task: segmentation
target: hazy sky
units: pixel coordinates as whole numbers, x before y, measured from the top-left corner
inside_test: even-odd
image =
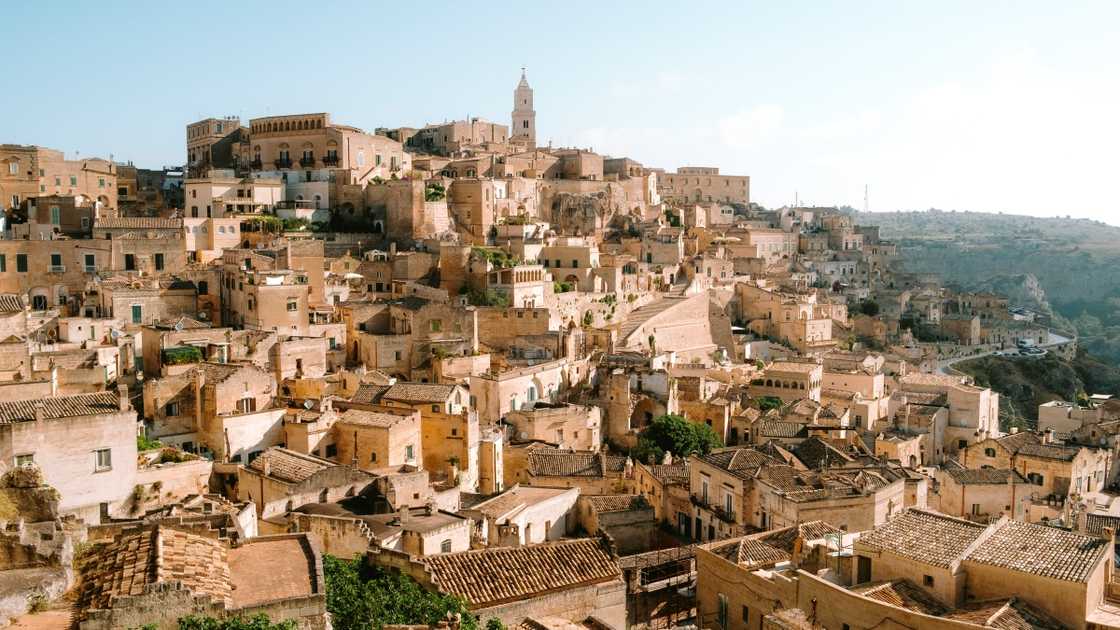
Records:
[[[523,64],[535,89],[538,140],[631,157],[651,166],[715,165],[726,173],[752,175],[752,198],[768,207],[793,202],[863,206],[864,185],[869,183],[871,210],[942,208],[1085,216],[1120,224],[1120,207],[1110,185],[1120,170],[1120,2],[789,2],[711,4],[692,2],[451,3],[292,2],[254,3],[25,2],[4,4],[6,63],[0,73],[0,141],[37,144],[156,167],[184,161],[186,124],[201,117],[329,111],[336,121],[373,129],[480,116],[508,124],[514,87]]]

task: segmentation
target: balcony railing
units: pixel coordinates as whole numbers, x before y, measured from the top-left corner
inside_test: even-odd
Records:
[[[65,265],[50,265],[50,273],[65,273]]]
[[[274,164],[276,168],[291,168],[293,162],[288,158],[282,158],[280,159],[274,160]]]
[[[734,511],[730,511],[719,505],[712,504],[700,497],[693,495],[690,498],[692,503],[703,509],[710,511],[714,515],[721,520],[731,524],[736,524],[736,515]]]
[[[339,163],[339,157],[336,155],[328,155],[321,158],[325,166],[337,166]]]
[[[301,157],[299,161],[300,166],[306,168],[312,167],[315,165],[315,161],[314,157]]]

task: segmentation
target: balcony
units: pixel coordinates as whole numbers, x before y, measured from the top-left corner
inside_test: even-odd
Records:
[[[717,518],[725,522],[732,524],[736,524],[736,515],[734,511],[727,510],[722,506],[712,504],[700,497],[693,495],[690,498],[692,503],[697,506],[712,513]]]
[[[293,162],[288,158],[279,158],[281,159],[274,160],[274,164],[277,169],[291,168]]]
[[[48,270],[52,273],[65,273],[65,265],[50,265]]]
[[[338,166],[339,162],[339,159],[338,155],[329,155],[329,154],[322,158],[324,166]]]
[[[305,156],[300,158],[299,163],[301,167],[305,168],[309,168],[315,166],[315,161],[314,157]]]

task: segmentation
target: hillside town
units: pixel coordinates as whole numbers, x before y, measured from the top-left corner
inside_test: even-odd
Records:
[[[664,169],[586,147],[555,147],[539,129],[530,79],[523,69],[513,84],[509,124],[478,118],[363,130],[323,113],[208,118],[186,124],[182,165],[149,168],[32,145],[0,144],[0,546],[0,622],[85,630],[176,630],[184,618],[266,619],[302,630],[473,628],[929,629],[1120,628],[1120,580],[1115,561],[1120,511],[1120,402],[1099,394],[1041,405],[1036,425],[1013,419],[999,396],[953,367],[965,359],[995,354],[1024,362],[1076,353],[1076,335],[1001,295],[955,291],[934,275],[909,272],[897,245],[839,207],[763,207],[751,201],[751,177],[707,165]],[[342,570],[396,579],[436,603],[422,616],[349,617],[334,589]]]

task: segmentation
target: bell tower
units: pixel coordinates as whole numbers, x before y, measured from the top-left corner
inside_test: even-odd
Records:
[[[510,134],[511,140],[520,140],[528,144],[528,148],[532,149],[536,147],[535,112],[533,108],[533,92],[528,83],[523,66],[521,77],[514,94],[514,108],[512,112],[512,128]]]

